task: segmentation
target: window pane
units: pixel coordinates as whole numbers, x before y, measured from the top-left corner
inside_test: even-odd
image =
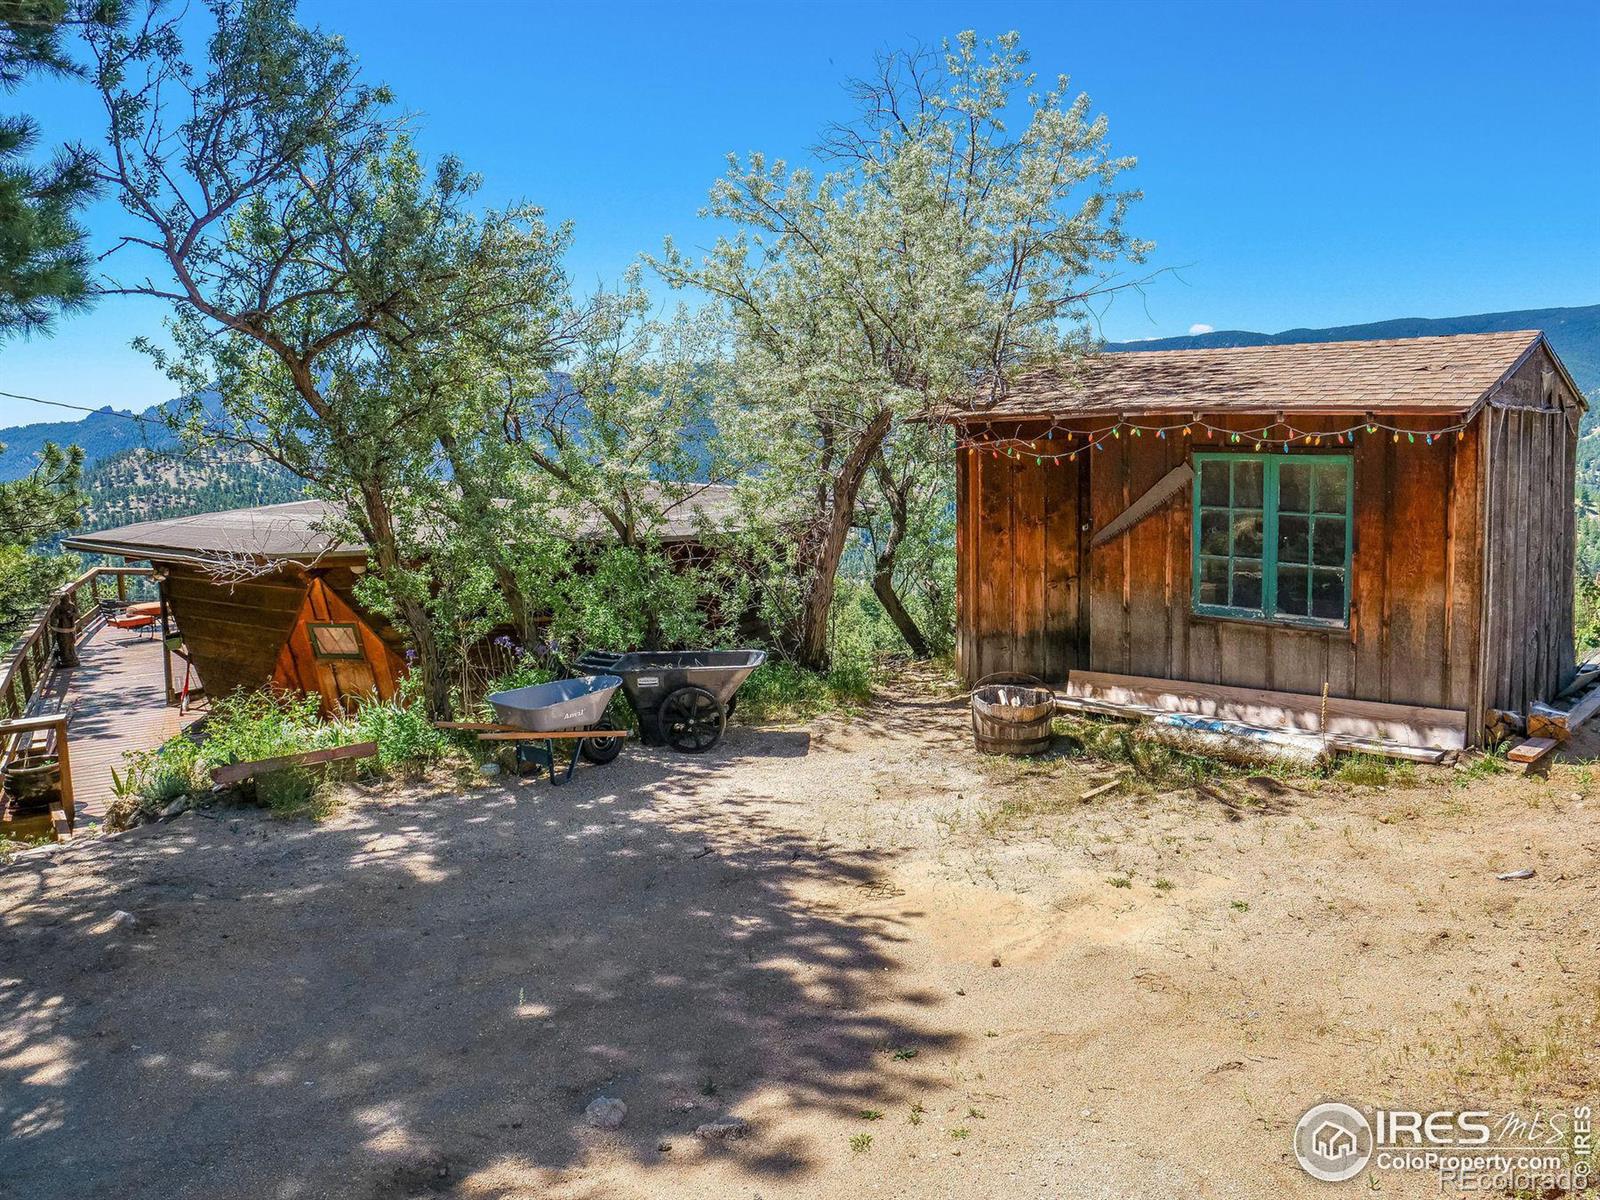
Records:
[[[1302,462],[1284,462],[1279,469],[1279,510],[1285,512],[1310,512],[1310,465]]]
[[[1201,516],[1200,549],[1202,554],[1228,555],[1229,551],[1229,515],[1227,510],[1217,512],[1203,511]]]
[[[1309,519],[1303,516],[1281,515],[1278,524],[1278,557],[1280,561],[1292,563],[1304,563],[1308,561]]]
[[[1258,462],[1234,462],[1234,489],[1232,502],[1235,507],[1248,508],[1260,508],[1263,503],[1263,465]]]
[[[363,656],[356,626],[347,624],[309,624],[308,628],[313,654],[318,657],[334,658]]]
[[[1264,522],[1262,514],[1258,512],[1249,514],[1236,514],[1233,524],[1233,554],[1239,557],[1250,558],[1258,558],[1262,555]]]
[[[1345,582],[1342,572],[1315,569],[1312,574],[1312,617],[1342,621],[1345,615]]]
[[[1320,513],[1346,514],[1347,510],[1347,472],[1345,463],[1323,465],[1318,468],[1316,480],[1316,511]]]
[[[1306,616],[1308,611],[1309,589],[1308,573],[1303,567],[1279,567],[1277,576],[1276,610],[1285,615]]]
[[[1214,461],[1203,461],[1199,464],[1201,505],[1206,506],[1226,507],[1230,503],[1229,486],[1229,464],[1225,461]]]
[[[1315,521],[1313,544],[1313,561],[1319,566],[1344,567],[1346,560],[1346,521],[1341,517],[1320,516]]]
[[[1261,565],[1259,561],[1236,559],[1234,563],[1232,601],[1234,607],[1248,609],[1261,609],[1262,586]]]
[[[1200,564],[1200,579],[1198,591],[1198,602],[1206,605],[1225,606],[1228,602],[1228,563],[1226,559],[1202,558]]]

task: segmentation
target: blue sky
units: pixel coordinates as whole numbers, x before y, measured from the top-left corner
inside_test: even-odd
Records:
[[[1110,340],[1174,335],[1201,326],[1263,330],[1600,302],[1600,104],[1592,83],[1600,49],[1600,6],[1593,3],[917,3],[583,4],[305,0],[303,17],[344,34],[371,77],[388,82],[420,120],[419,144],[426,154],[455,153],[486,178],[485,203],[527,199],[577,226],[570,268],[580,288],[616,279],[639,252],[656,248],[667,233],[690,246],[710,240],[697,211],[730,150],[802,159],[826,122],[850,115],[843,82],[869,68],[875,51],[938,40],[968,26],[986,34],[1019,29],[1040,73],[1066,72],[1108,117],[1114,148],[1141,159],[1134,177],[1147,196],[1130,217],[1132,231],[1157,243],[1154,266],[1180,268],[1139,296],[1122,296],[1103,317]],[[157,302],[108,299],[92,314],[63,321],[53,339],[0,344],[0,389],[95,406],[142,407],[171,396],[172,386],[127,344],[136,334],[156,332],[163,314]],[[0,111],[31,111],[55,138],[94,136],[96,113],[84,88],[45,82],[0,99]],[[97,246],[110,246],[123,222],[116,206],[103,202],[88,213]],[[49,410],[0,398],[0,425],[58,418]]]

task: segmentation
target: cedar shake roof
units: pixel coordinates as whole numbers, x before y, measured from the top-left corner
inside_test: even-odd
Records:
[[[1474,409],[1544,338],[1532,330],[1465,335],[1204,349],[1099,353],[1069,365],[1021,371],[998,401],[984,399],[950,413],[947,418],[1116,416],[1130,413],[1417,412],[1457,415]]]
[[[145,522],[72,537],[62,542],[66,549],[155,562],[199,562],[225,555],[308,565],[366,559],[365,546],[334,535],[343,515],[340,505],[315,499]],[[731,486],[687,483],[690,493],[670,508],[657,534],[665,541],[688,541],[698,537],[701,518],[713,528],[736,529],[740,521]],[[595,513],[566,513],[564,523],[573,538],[605,538],[612,527]]]

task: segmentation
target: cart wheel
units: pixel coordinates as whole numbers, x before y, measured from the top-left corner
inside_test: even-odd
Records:
[[[703,753],[720,741],[726,723],[726,713],[717,698],[707,690],[696,686],[684,686],[670,693],[661,703],[657,716],[658,731],[663,741],[676,750],[687,753]]]
[[[624,740],[621,736],[601,739],[587,738],[582,741],[582,757],[593,764],[602,765],[613,761],[621,752]]]

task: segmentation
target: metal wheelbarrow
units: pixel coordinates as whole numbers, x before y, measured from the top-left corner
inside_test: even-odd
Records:
[[[604,729],[602,723],[606,706],[623,681],[617,675],[602,674],[555,681],[491,694],[487,698],[501,724],[490,728],[463,723],[485,739],[516,741],[518,766],[547,770],[553,786],[570,780],[580,757],[599,766],[611,762],[621,753],[625,732]],[[556,776],[554,742],[558,740],[574,740],[572,757],[559,781]]]

